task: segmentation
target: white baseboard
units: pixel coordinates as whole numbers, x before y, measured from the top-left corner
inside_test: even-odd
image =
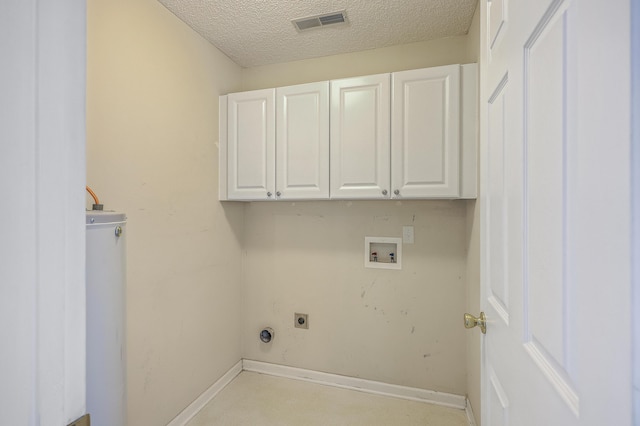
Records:
[[[310,370],[244,359],[243,364],[243,370],[283,377],[354,390],[375,394],[440,405],[465,410],[468,405],[464,396],[409,387],[390,384],[369,380],[338,375]]]
[[[468,398],[466,400],[465,414],[466,413],[469,426],[476,426],[475,416],[474,415],[471,404]]]
[[[226,373],[171,421],[167,426],[184,426],[243,370],[331,386],[364,392],[445,406],[465,410],[467,417],[470,426],[476,426],[471,406],[468,400],[464,396],[409,387],[345,376],[268,363],[243,359],[236,364]]]
[[[171,421],[167,426],[184,426],[190,420],[225,387],[242,371],[243,360],[240,360],[226,373],[196,399]]]

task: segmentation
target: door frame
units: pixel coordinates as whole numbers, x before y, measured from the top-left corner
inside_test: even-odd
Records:
[[[36,0],[29,2],[6,2],[0,15],[0,27],[5,35],[0,42],[0,54],[6,66],[0,67],[0,126],[2,143],[0,147],[0,195],[3,201],[0,217],[4,227],[0,250],[3,260],[0,270],[0,338],[9,350],[0,351],[0,424],[49,425],[67,424],[85,414],[85,213],[85,132],[86,2],[82,0],[64,0],[56,2]]]
[[[640,114],[640,74],[640,2],[631,0],[631,7],[631,129],[631,165],[632,180],[631,184],[632,222],[632,255],[631,264],[632,288],[633,300],[632,304],[633,338],[633,402],[634,412],[633,419],[635,425],[640,425],[640,166]]]

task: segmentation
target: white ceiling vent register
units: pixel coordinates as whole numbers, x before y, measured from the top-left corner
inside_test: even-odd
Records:
[[[304,31],[316,28],[339,24],[344,25],[348,24],[348,21],[345,10],[336,12],[300,18],[295,19],[291,21],[298,31]]]

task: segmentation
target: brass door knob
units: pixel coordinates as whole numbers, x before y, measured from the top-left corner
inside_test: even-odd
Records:
[[[482,333],[486,335],[486,317],[484,313],[485,312],[481,312],[479,317],[477,318],[470,314],[466,313],[464,315],[464,324],[465,328],[470,329],[479,326]]]

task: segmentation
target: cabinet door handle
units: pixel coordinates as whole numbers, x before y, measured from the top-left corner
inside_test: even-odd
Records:
[[[387,195],[388,191],[385,189],[383,190],[382,191],[382,195]]]
[[[280,197],[281,196],[281,192],[277,191],[276,194],[277,197]]]
[[[267,197],[271,197],[272,195],[272,193],[271,192],[267,192]]]
[[[401,194],[400,193],[400,192],[397,188],[395,191],[394,189],[394,194],[397,195]]]

